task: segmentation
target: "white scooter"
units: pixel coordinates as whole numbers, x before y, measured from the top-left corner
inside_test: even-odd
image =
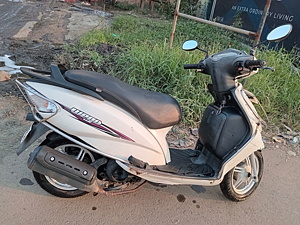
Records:
[[[212,77],[212,83],[208,88],[216,101],[206,108],[199,129],[199,138],[195,149],[170,149],[165,137],[172,126],[178,124],[181,118],[181,110],[177,101],[170,96],[132,86],[108,75],[78,70],[67,70],[61,66],[51,65],[51,72],[22,68],[23,73],[29,75],[32,79],[21,78],[16,81],[18,86],[32,108],[32,113],[27,114],[27,120],[34,122],[31,128],[23,136],[18,154],[20,154],[42,135],[48,132],[45,140],[29,155],[28,166],[33,172],[35,179],[42,188],[53,195],[61,197],[77,197],[89,192],[109,194],[113,195],[127,193],[137,190],[146,181],[160,184],[175,185],[202,185],[211,186],[220,184],[221,190],[228,199],[235,201],[245,200],[252,194],[259,184],[263,173],[263,159],[261,151],[264,147],[261,135],[261,120],[250,100],[256,100],[254,95],[244,89],[237,79],[248,77],[256,73],[259,68],[265,68],[265,61],[255,60],[254,56],[235,49],[228,49],[205,58],[197,64],[183,65],[187,69],[195,69]],[[291,31],[291,25],[284,25],[272,31],[268,36],[267,41],[283,40]],[[189,51],[199,49],[197,41],[186,41],[183,45],[183,50]]]

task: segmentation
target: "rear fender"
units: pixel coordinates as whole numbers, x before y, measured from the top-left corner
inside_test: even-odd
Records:
[[[50,129],[41,123],[37,122],[34,122],[31,127],[31,128],[27,134],[25,133],[23,138],[17,151],[17,155],[19,155],[25,150],[40,137],[48,131],[50,130]]]

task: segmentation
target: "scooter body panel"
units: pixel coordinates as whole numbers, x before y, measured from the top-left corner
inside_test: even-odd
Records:
[[[170,129],[170,127],[157,130],[152,130],[147,128],[136,118],[122,109],[106,101],[102,101],[89,96],[80,94],[76,92],[55,86],[51,85],[34,82],[28,82],[26,83],[48,98],[54,100],[59,107],[57,114],[46,121],[68,134],[79,138],[100,151],[96,152],[126,162],[129,156],[134,155],[139,158],[146,161],[152,165],[165,165],[170,159],[168,145],[164,137]]]
[[[259,122],[259,118],[256,112],[254,107],[251,102],[245,94],[244,96],[243,88],[240,83],[233,91],[232,89],[232,94],[237,101],[239,105],[249,124],[250,128],[248,132],[250,132],[250,137],[248,141],[247,141],[229,157],[226,157],[223,161],[220,171],[216,171],[217,173],[214,177],[210,178],[196,177],[192,177],[162,172],[149,169],[143,169],[119,162],[118,163],[123,169],[140,177],[147,180],[157,183],[162,183],[172,185],[207,185],[211,186],[220,184],[227,173],[238,164],[250,155],[256,151],[264,148],[264,144],[262,140],[261,131],[261,126]]]
[[[256,131],[258,132],[235,154],[229,159],[225,161],[220,171],[216,177],[209,178],[197,177],[192,177],[162,172],[149,169],[144,169],[138,168],[128,164],[118,161],[117,162],[122,168],[128,172],[140,177],[144,179],[155,183],[159,183],[171,185],[199,185],[212,186],[220,184],[228,171],[229,171],[246,158],[254,152],[263,147],[261,139],[261,135],[260,131]]]
[[[208,179],[204,179],[200,177],[188,177],[172,174],[165,172],[159,172],[151,170],[134,169],[131,165],[127,164],[129,156],[133,156],[151,165],[166,165],[170,160],[170,154],[165,137],[170,128],[155,130],[148,129],[139,121],[134,117],[122,109],[106,101],[101,101],[92,97],[54,86],[45,84],[26,82],[31,86],[38,91],[42,90],[43,95],[57,102],[59,106],[59,112],[47,121],[54,126],[58,127],[65,132],[78,137],[96,149],[98,153],[117,159],[119,165],[128,172],[147,180],[154,182],[173,185],[177,184],[200,185],[216,185],[220,183],[227,172],[255,151],[264,147],[261,137],[261,128],[258,124],[259,120],[249,105],[253,106],[250,100],[247,102],[247,97],[243,96],[242,85],[238,86],[233,92],[234,97],[237,100],[251,127],[251,139],[246,143],[224,162],[221,169],[215,178]],[[101,120],[98,124],[105,125],[105,128],[110,129],[116,134],[115,136],[98,129],[85,122],[81,121],[76,112],[84,112],[86,117]]]

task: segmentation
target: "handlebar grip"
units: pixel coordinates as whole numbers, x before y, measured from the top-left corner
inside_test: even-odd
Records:
[[[266,61],[262,60],[247,60],[244,62],[244,66],[245,68],[256,67],[260,67],[266,65]]]
[[[203,69],[203,65],[201,64],[184,64],[184,69]]]

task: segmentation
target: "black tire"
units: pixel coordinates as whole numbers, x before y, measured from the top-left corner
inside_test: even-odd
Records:
[[[60,183],[54,179],[47,176],[41,174],[37,172],[33,171],[33,174],[35,179],[40,186],[42,188],[49,193],[55,196],[65,198],[73,198],[81,196],[87,194],[88,192],[83,191],[69,185]],[[84,155],[81,161],[83,161],[89,164],[93,162],[95,160],[93,154],[89,151],[74,143],[66,139],[57,139],[53,140],[46,140],[40,145],[46,145],[54,149],[59,150],[64,153],[75,157],[77,152],[83,149],[88,152],[87,155]]]
[[[261,180],[263,173],[263,166],[264,166],[262,153],[259,150],[254,153],[254,158],[257,170],[258,170],[258,175],[256,178],[251,176],[252,168],[250,160],[250,156],[237,165],[231,170],[226,174],[223,180],[220,185],[221,190],[226,198],[236,202],[243,201],[252,195],[258,186]]]

